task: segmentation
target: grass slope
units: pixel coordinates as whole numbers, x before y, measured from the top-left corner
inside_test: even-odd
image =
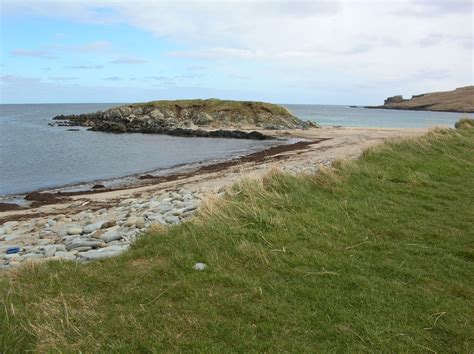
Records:
[[[242,181],[224,200],[211,203],[194,222],[164,230],[156,230],[141,239],[131,251],[120,257],[86,265],[52,262],[15,271],[0,278],[0,351],[143,351],[188,351],[215,352],[282,351],[297,352],[318,351],[469,352],[473,350],[474,248],[474,129],[435,131],[420,139],[387,144],[366,153],[358,161],[342,164],[317,176],[293,177],[275,172],[261,181]],[[209,268],[201,272],[191,269],[196,262],[205,262]]]

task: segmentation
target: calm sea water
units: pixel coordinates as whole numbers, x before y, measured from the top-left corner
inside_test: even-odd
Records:
[[[266,142],[229,139],[184,138],[159,135],[127,134],[118,135],[82,130],[78,132],[67,131],[66,127],[48,127],[51,118],[59,114],[75,114],[107,109],[118,104],[33,104],[31,105],[0,105],[0,195],[20,193],[68,184],[123,176],[181,164],[239,155],[262,147]],[[438,125],[452,125],[461,115],[452,113],[417,112],[405,111],[371,110],[338,106],[306,105],[285,105],[293,112],[302,119],[312,120],[324,125],[393,127],[424,127]]]
[[[167,168],[181,164],[240,155],[259,148],[270,143],[247,140],[208,138],[188,138],[141,134],[111,134],[84,130],[73,132],[64,127],[50,127],[51,118],[59,114],[70,114],[90,112],[107,109],[118,104],[49,104],[39,105],[0,105],[0,195],[19,193],[69,184],[123,176],[156,169]]]
[[[351,127],[370,127],[393,128],[420,128],[438,126],[448,126],[453,127],[455,122],[462,116],[468,116],[473,119],[474,114],[455,113],[443,112],[414,111],[375,109],[353,108],[346,106],[322,105],[299,105],[285,104],[285,106],[301,119],[314,121],[324,125],[337,125]]]

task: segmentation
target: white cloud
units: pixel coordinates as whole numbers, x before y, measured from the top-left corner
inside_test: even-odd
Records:
[[[6,12],[20,11],[90,23],[123,23],[154,34],[158,39],[163,38],[178,44],[180,49],[169,52],[170,57],[195,59],[216,71],[221,66],[229,65],[242,76],[253,76],[247,71],[248,65],[260,65],[261,69],[258,73],[262,80],[268,80],[269,85],[317,87],[340,88],[355,88],[365,84],[374,86],[374,92],[381,97],[398,92],[400,87],[408,87],[416,93],[430,90],[447,89],[472,83],[473,40],[472,27],[472,0],[466,0],[293,0],[247,0],[127,1],[121,0],[43,1],[41,6],[35,1],[20,1],[4,0]],[[147,61],[136,57],[119,57],[110,63],[123,64],[139,64]],[[442,73],[433,76],[427,73]]]
[[[176,57],[201,58],[199,59],[230,59],[228,58],[237,59],[256,59],[262,56],[263,52],[247,50],[248,49],[218,47],[220,48],[211,48],[203,50],[195,50],[173,51],[167,53],[168,55]]]
[[[110,63],[115,64],[142,64],[147,63],[147,60],[138,57],[132,56],[123,56],[111,61],[110,62]]]
[[[54,81],[71,81],[78,80],[78,78],[77,77],[61,76],[56,76],[54,77],[50,77],[47,79]]]
[[[97,52],[106,51],[110,49],[111,47],[111,43],[107,41],[93,41],[95,42],[91,42],[80,45],[75,46],[71,46],[61,47],[67,50],[81,52],[87,53],[90,52]]]
[[[92,42],[89,42],[78,45],[53,45],[47,46],[37,49],[32,49],[18,48],[11,51],[11,55],[15,56],[32,57],[42,57],[50,59],[55,59],[60,52],[84,53],[99,52],[108,51],[111,47],[111,43],[107,41],[96,41]]]
[[[19,49],[16,49],[12,50],[11,55],[19,57],[37,57],[42,58],[53,59],[57,57],[50,52],[50,51],[42,49],[40,50],[32,50],[17,48]]]
[[[99,70],[97,69],[102,69],[105,67],[102,65],[70,65],[72,66],[67,66],[67,68],[72,69],[82,69],[86,70],[90,69],[94,69]]]

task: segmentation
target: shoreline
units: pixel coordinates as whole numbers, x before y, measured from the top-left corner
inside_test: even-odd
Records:
[[[11,193],[0,195],[0,213],[15,210],[25,210],[47,204],[48,203],[32,205],[35,202],[41,202],[34,196],[40,194],[61,197],[78,195],[97,194],[119,190],[129,189],[159,183],[158,179],[167,180],[171,180],[178,176],[184,175],[188,173],[196,172],[207,166],[221,166],[222,163],[233,161],[245,160],[247,156],[266,151],[278,146],[293,145],[311,138],[303,132],[306,130],[266,130],[253,127],[242,131],[258,131],[275,139],[264,141],[268,145],[253,149],[246,152],[237,153],[223,158],[210,158],[205,160],[193,162],[176,164],[168,167],[152,169],[119,176],[68,183],[54,186],[36,189],[30,191],[15,193]],[[375,127],[346,127],[337,125],[317,127],[316,130],[340,129],[351,130],[380,131],[384,130],[393,131],[426,130],[425,128],[397,128]],[[28,196],[32,196],[30,200],[24,198]],[[153,178],[156,182],[150,182]],[[58,203],[56,201],[48,204]]]
[[[225,161],[198,167],[194,170],[163,176],[145,176],[142,184],[107,190],[73,192],[49,195],[43,193],[44,200],[35,206],[27,208],[0,212],[0,269],[9,269],[30,261],[41,261],[50,259],[69,260],[85,262],[116,255],[127,250],[134,241],[150,227],[168,227],[190,219],[204,200],[220,197],[227,188],[243,178],[260,178],[273,169],[279,169],[293,174],[302,173],[314,173],[329,166],[336,160],[348,160],[356,158],[365,150],[387,140],[418,136],[426,133],[429,129],[351,128],[323,128],[316,129],[283,131],[265,131],[277,137],[300,140],[292,144],[280,145]]]
[[[198,161],[181,163],[167,167],[161,168],[150,169],[121,176],[97,179],[75,182],[37,189],[25,192],[11,193],[0,195],[0,212],[12,210],[18,208],[24,210],[32,207],[25,198],[29,195],[39,194],[65,196],[110,192],[110,191],[128,189],[157,183],[149,180],[162,178],[165,179],[175,176],[198,171],[199,169],[234,161],[245,159],[250,155],[256,154],[281,146],[290,146],[305,140],[296,138],[284,138],[264,142],[264,145],[246,151],[231,154],[227,157],[219,158],[211,158]],[[105,188],[95,187],[102,184]],[[7,209],[10,204],[12,209]]]
[[[419,131],[427,131],[427,128],[401,128],[367,127],[322,126],[322,127],[309,130],[276,130],[252,129],[247,130],[258,130],[267,135],[274,137],[276,139],[265,142],[270,144],[250,151],[223,158],[213,158],[201,161],[173,165],[169,167],[147,170],[122,176],[84,181],[37,189],[27,192],[0,195],[0,224],[6,220],[2,215],[6,213],[26,211],[50,204],[56,204],[67,201],[67,197],[75,197],[93,195],[99,195],[105,193],[132,190],[138,188],[155,185],[165,182],[175,181],[179,179],[203,173],[207,170],[213,171],[237,164],[243,160],[244,162],[253,155],[267,152],[275,147],[288,146],[290,150],[298,150],[300,142],[314,143],[314,136],[321,132],[355,132],[359,131],[368,132],[397,132],[404,135]],[[97,185],[104,185],[105,188],[93,188]],[[278,151],[271,151],[271,155],[278,154]],[[30,201],[24,198],[31,196]],[[47,197],[42,199],[39,195]],[[321,138],[324,140],[332,138]]]

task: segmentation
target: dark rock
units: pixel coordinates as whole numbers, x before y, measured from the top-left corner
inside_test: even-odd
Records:
[[[384,105],[385,105],[393,103],[400,103],[406,101],[403,97],[402,95],[397,95],[395,96],[389,97],[385,100],[384,101]]]
[[[138,178],[141,180],[150,179],[154,179],[158,177],[148,174],[144,174],[146,175],[142,175]]]
[[[101,189],[105,188],[105,186],[101,184],[96,184],[91,188],[94,189]]]

